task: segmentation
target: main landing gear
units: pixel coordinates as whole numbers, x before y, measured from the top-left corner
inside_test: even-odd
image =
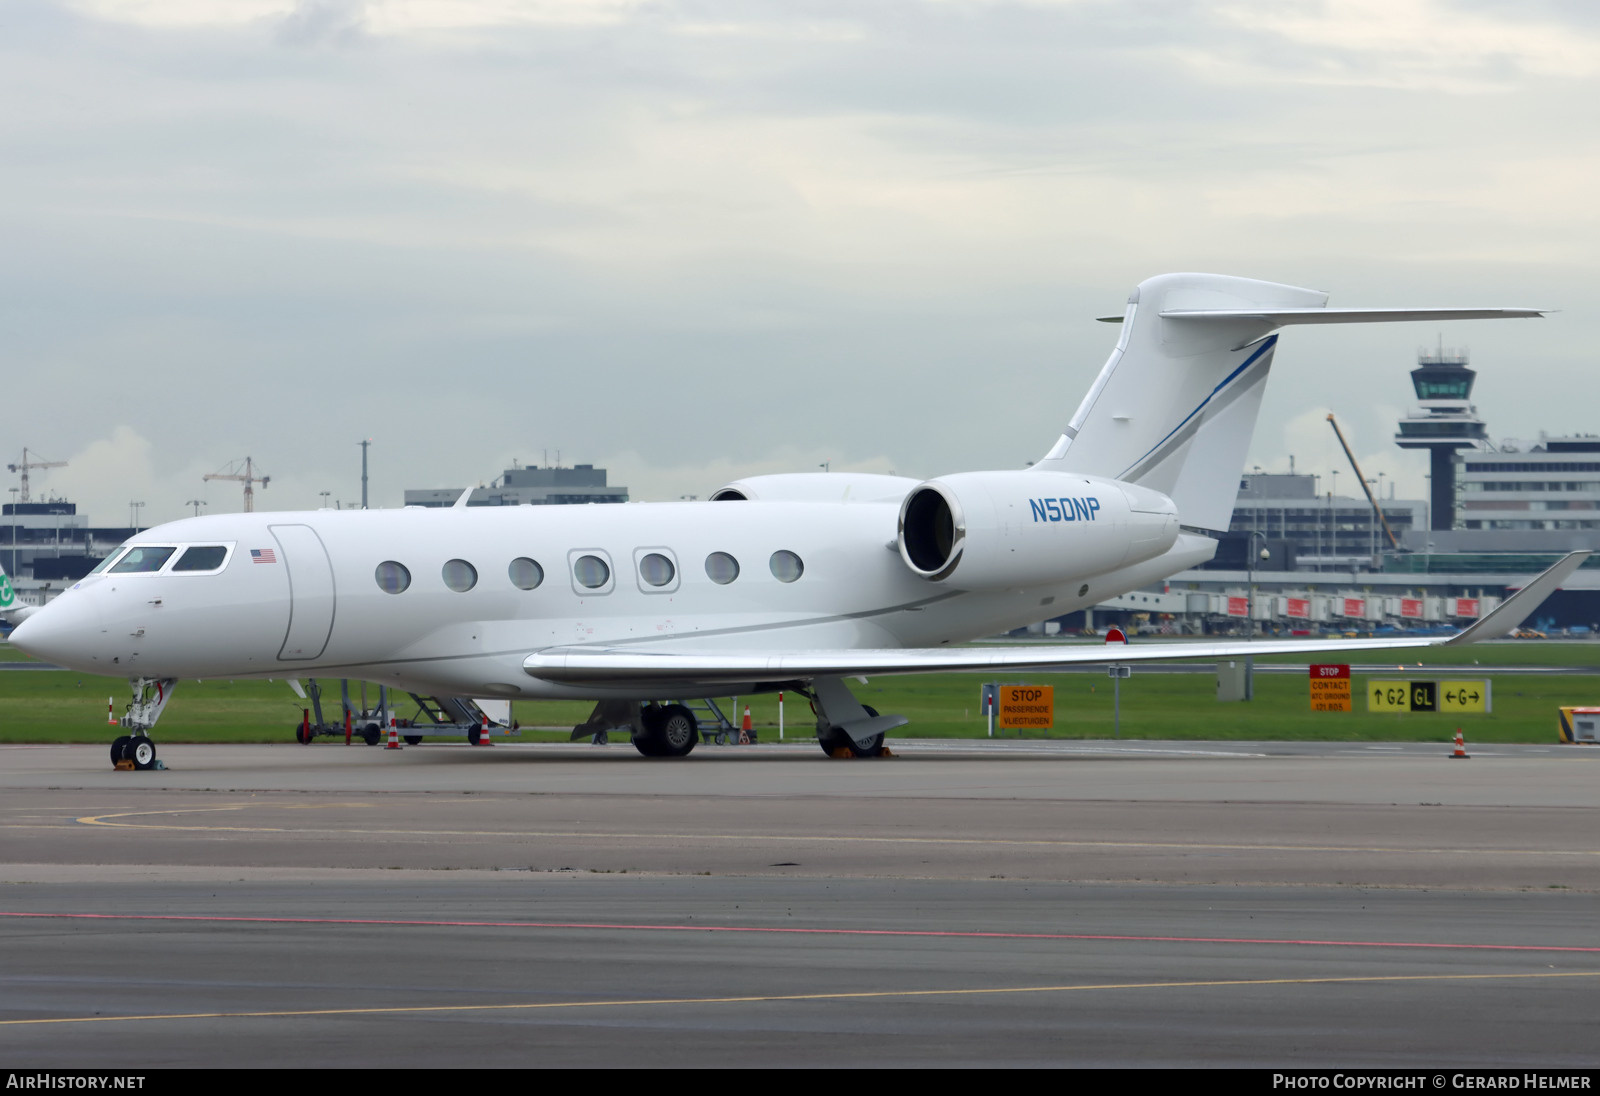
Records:
[[[907,717],[896,715],[883,716],[870,706],[861,706],[840,677],[815,679],[810,696],[817,718],[816,726],[818,743],[823,752],[831,758],[874,758],[886,755],[885,735],[887,731],[910,722]]]
[[[636,731],[633,740],[636,749],[646,757],[684,757],[699,743],[698,723],[693,713],[683,705],[673,704],[662,706],[652,703],[641,710],[641,733]]]
[[[572,728],[571,741],[586,739],[603,745],[611,733],[627,730],[638,753],[653,758],[688,756],[701,739],[696,714],[684,704],[651,702],[642,705],[632,700],[598,700],[588,720]],[[818,744],[827,756],[835,758],[869,758],[887,756],[885,733],[910,721],[905,715],[880,715],[875,709],[861,705],[839,677],[816,678],[809,687],[796,690],[810,698],[817,718],[816,727]]]
[[[177,678],[134,677],[129,679],[134,697],[119,725],[133,733],[117,736],[110,748],[110,757],[113,767],[146,770],[164,768],[157,758],[156,746],[148,733],[154,726],[169,700],[177,683]]]
[[[672,758],[687,756],[700,741],[698,721],[692,711],[683,705],[674,703],[662,705],[654,701],[644,705],[628,700],[599,700],[587,721],[572,728],[571,741],[578,741],[585,738],[598,745],[606,744],[612,732],[627,731],[635,748],[644,756],[654,758]]]

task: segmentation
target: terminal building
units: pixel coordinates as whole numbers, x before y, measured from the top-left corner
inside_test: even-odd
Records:
[[[1391,549],[1390,532],[1401,541],[1415,529],[1426,527],[1427,502],[1420,500],[1380,499],[1384,520],[1380,519],[1366,499],[1317,493],[1317,477],[1309,474],[1255,473],[1243,475],[1229,529],[1220,541],[1216,556],[1204,570],[1244,569],[1249,541],[1268,551],[1268,559],[1255,563],[1259,569],[1275,571],[1382,571],[1384,550]]]
[[[628,501],[628,489],[622,486],[607,486],[607,469],[579,463],[573,467],[525,467],[515,464],[488,486],[473,489],[467,506],[566,505],[597,503],[624,503]],[[404,493],[405,506],[446,507],[454,505],[466,487],[439,489],[407,489]]]
[[[107,554],[134,533],[133,527],[92,527],[74,503],[61,499],[8,503],[0,507],[0,562],[16,587],[20,599],[30,604],[39,604],[87,574]]]

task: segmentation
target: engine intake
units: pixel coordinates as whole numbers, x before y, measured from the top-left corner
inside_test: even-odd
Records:
[[[966,526],[958,501],[935,482],[924,483],[910,493],[903,503],[899,520],[898,538],[902,556],[912,569],[927,578],[937,581],[949,576],[960,561],[966,536]]]

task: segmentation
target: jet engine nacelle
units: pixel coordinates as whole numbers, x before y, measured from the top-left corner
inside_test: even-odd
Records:
[[[921,481],[912,478],[880,474],[842,472],[838,473],[793,473],[752,476],[726,484],[710,496],[711,501],[816,502],[898,502]]]
[[[898,523],[898,549],[908,568],[931,581],[947,581],[966,589],[1045,585],[1100,574],[1155,558],[1173,546],[1180,528],[1175,504],[1165,495],[1133,484],[1078,474],[1020,470],[952,474],[919,484],[903,500]]]

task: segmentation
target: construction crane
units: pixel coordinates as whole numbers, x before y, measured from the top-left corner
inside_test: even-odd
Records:
[[[29,469],[39,469],[66,466],[68,462],[62,461],[28,461],[29,451],[26,447],[23,451],[23,460],[19,463],[8,464],[8,471],[21,473],[19,502],[25,503],[30,501],[29,478]]]
[[[1380,504],[1375,497],[1337,423],[1334,414],[1328,413],[1327,418],[1348,460],[1392,547],[1396,551],[1402,551],[1400,544],[1388,523]]]
[[[269,482],[271,476],[262,476],[258,477],[254,475],[252,458],[248,456],[243,460],[241,472],[239,460],[231,462],[223,472],[203,475],[203,481],[222,480],[230,480],[243,482],[243,512],[248,513],[253,512],[253,484],[260,483],[265,490]]]

